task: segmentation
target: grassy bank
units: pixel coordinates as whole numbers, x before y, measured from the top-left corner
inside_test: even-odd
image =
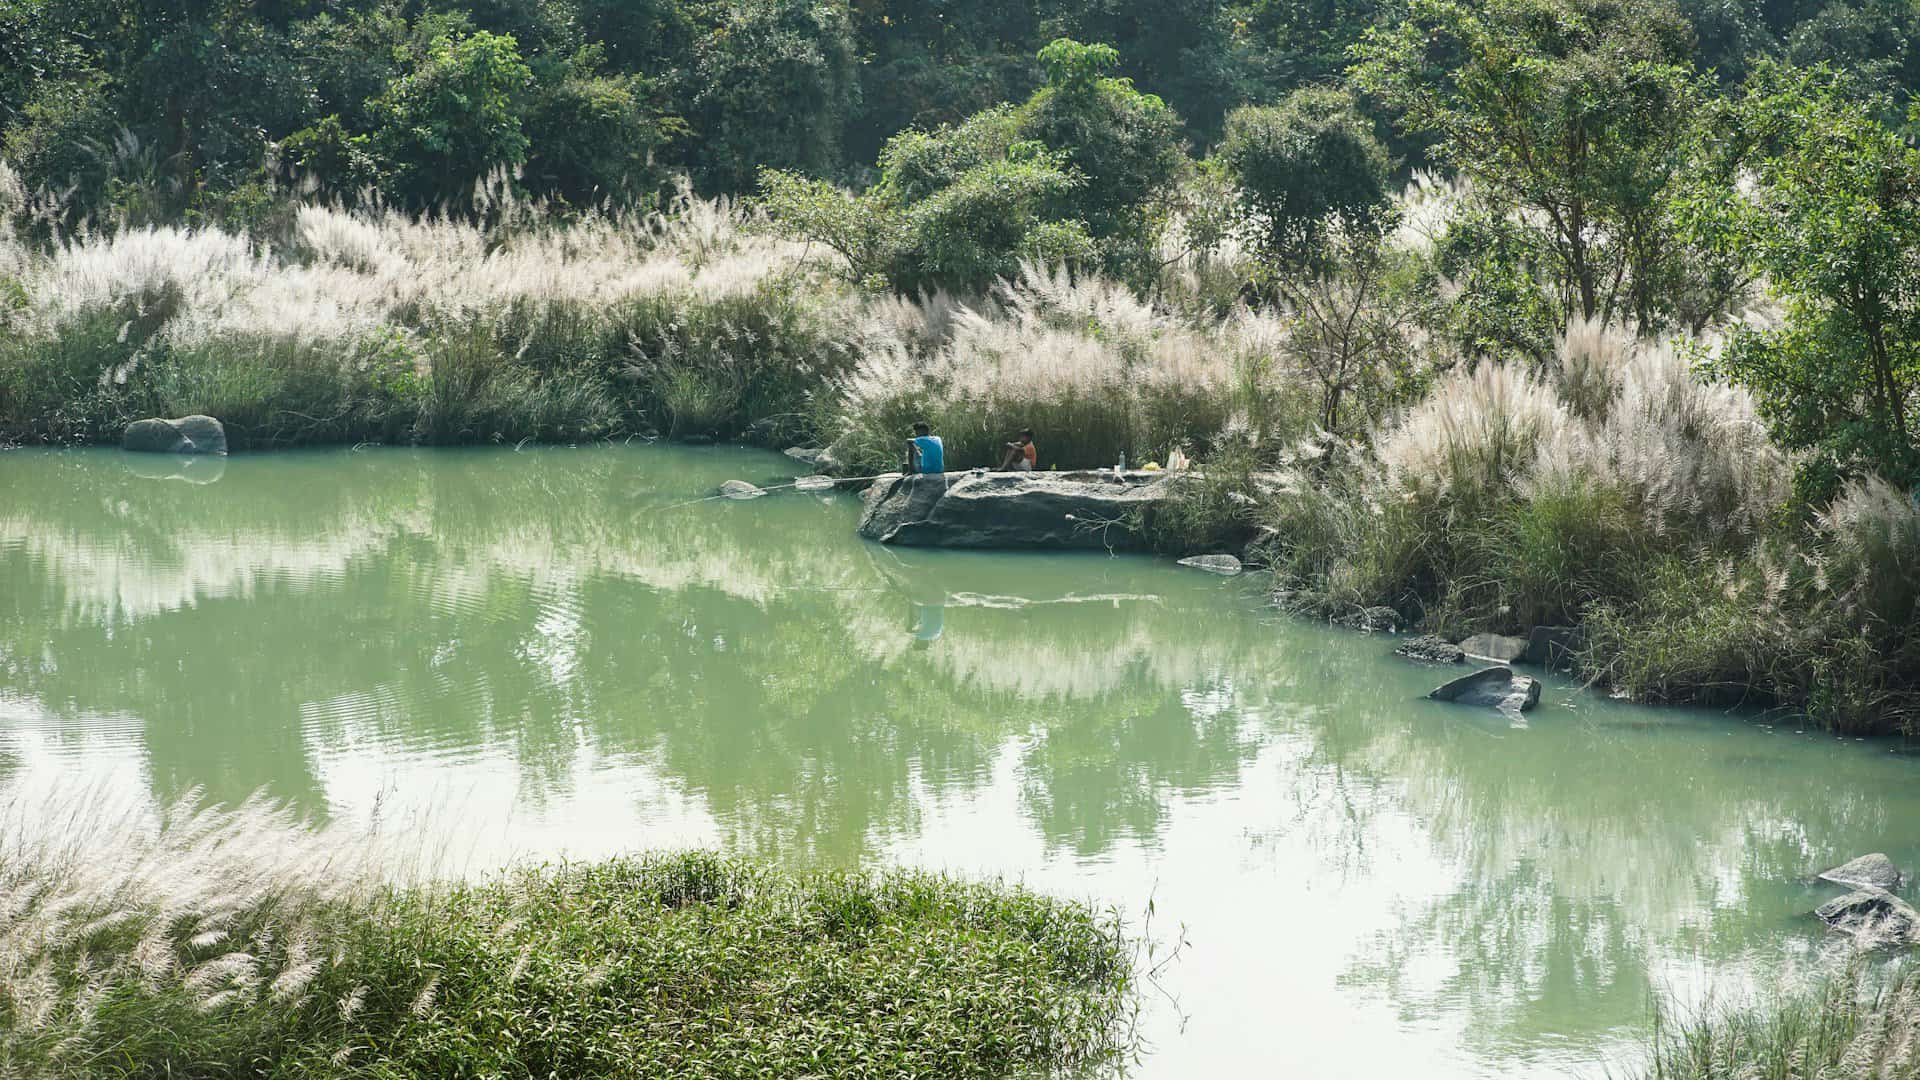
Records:
[[[1584,673],[1636,699],[1802,709],[1837,731],[1911,731],[1920,717],[1920,506],[1870,476],[1811,499],[1795,488],[1803,460],[1780,447],[1753,395],[1712,376],[1718,338],[1638,334],[1616,323],[1574,319],[1539,358],[1484,356],[1459,340],[1448,303],[1415,299],[1449,289],[1438,242],[1469,193],[1423,181],[1394,203],[1399,228],[1361,279],[1311,278],[1279,300],[1242,304],[1265,270],[1230,239],[1196,254],[1170,221],[1159,278],[1149,289],[1029,266],[982,297],[904,297],[850,285],[809,247],[783,238],[756,209],[684,196],[661,214],[588,216],[563,223],[510,201],[458,219],[299,204],[267,235],[151,227],[32,243],[21,234],[0,235],[0,442],[112,442],[134,417],[205,412],[221,418],[240,449],[331,442],[447,443],[692,436],[829,446],[850,473],[893,468],[909,422],[926,417],[946,439],[952,468],[992,465],[1015,430],[1036,428],[1043,469],[1159,461],[1177,447],[1204,465],[1209,481],[1144,525],[1164,551],[1218,550],[1256,536],[1290,606],[1324,617],[1387,605],[1403,624],[1450,635],[1572,624],[1585,628]]]
[[[1689,342],[1637,341],[1623,332],[1576,322],[1561,339],[1553,363],[1540,372],[1488,364],[1444,377],[1426,400],[1382,427],[1368,448],[1336,447],[1286,471],[1284,488],[1256,512],[1272,537],[1263,545],[1292,607],[1328,616],[1378,604],[1396,609],[1403,622],[1457,637],[1482,630],[1524,635],[1537,625],[1578,625],[1586,631],[1579,667],[1605,685],[1641,700],[1802,708],[1841,732],[1911,730],[1920,720],[1920,504],[1879,479],[1857,480],[1821,509],[1795,504],[1792,458],[1773,445],[1751,396],[1698,373]]]
[[[516,203],[456,218],[296,204],[261,235],[162,226],[35,240],[8,230],[4,175],[0,175],[0,443],[114,442],[133,418],[204,413],[221,418],[236,449],[363,441],[430,444],[586,440],[642,435],[719,437],[779,446],[840,439],[852,466],[891,466],[909,418],[925,415],[948,433],[957,465],[991,463],[1010,434],[1028,424],[1046,430],[1049,465],[1110,465],[1123,450],[1140,462],[1176,443],[1204,450],[1251,423],[1253,436],[1278,430],[1283,387],[1261,381],[1263,318],[1249,316],[1217,326],[1177,320],[1116,285],[1036,272],[986,298],[906,300],[856,289],[823,270],[806,246],[779,237],[759,212],[724,199],[680,198],[662,213],[592,215],[565,222]]]
[[[1135,987],[1130,948],[1117,923],[1084,907],[1008,887],[907,872],[795,874],[697,852],[519,869],[471,885],[392,884],[394,862],[361,838],[305,828],[265,803],[230,811],[177,807],[157,823],[101,820],[76,810],[61,824],[8,829],[0,858],[0,1069],[9,1075],[97,1077],[382,1076],[996,1076],[1109,1062],[1130,1052]]]
[[[1887,973],[1858,962],[1812,990],[1747,1009],[1716,1012],[1680,1019],[1661,1017],[1647,1066],[1635,1075],[1645,1080],[1898,1080],[1920,1076],[1920,978],[1908,964]]]

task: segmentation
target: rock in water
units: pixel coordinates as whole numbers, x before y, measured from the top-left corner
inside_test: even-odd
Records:
[[[1537,705],[1541,691],[1539,682],[1529,677],[1516,675],[1507,667],[1494,667],[1481,670],[1446,683],[1428,694],[1431,699],[1470,705],[1493,707],[1516,712],[1530,710]]]
[[[1187,557],[1177,560],[1178,565],[1200,569],[1227,576],[1237,575],[1242,572],[1243,567],[1239,557],[1227,554],[1212,554]]]
[[[1528,636],[1524,662],[1557,670],[1571,667],[1574,655],[1585,645],[1580,628],[1568,626],[1534,626]]]
[[[764,490],[748,482],[739,480],[729,480],[720,485],[718,494],[727,498],[739,500],[756,498],[766,494]]]
[[[1903,876],[1887,855],[1878,852],[1858,857],[1841,865],[1822,872],[1817,876],[1821,880],[1857,889],[1876,889],[1890,892],[1900,885]]]
[[[1876,889],[1862,889],[1819,906],[1813,913],[1832,928],[1853,935],[1862,945],[1871,946],[1913,944],[1920,927],[1920,912],[1891,893]]]
[[[1507,665],[1519,660],[1527,653],[1528,641],[1524,639],[1494,634],[1478,634],[1459,642],[1459,646],[1466,655]]]
[[[192,415],[173,420],[154,418],[140,420],[128,425],[123,434],[122,449],[135,452],[206,454],[224,455],[229,451],[223,425],[217,419],[202,415]]]
[[[1396,654],[1420,662],[1449,664],[1461,662],[1464,658],[1463,650],[1436,635],[1426,634],[1407,640],[1394,650]]]
[[[804,465],[812,466],[817,465],[820,459],[827,451],[820,449],[799,447],[786,448],[782,453],[789,458]]]
[[[867,492],[858,534],[868,539],[901,546],[992,549],[1091,550],[1141,550],[1148,546],[1132,525],[1139,514],[1163,503],[1184,480],[1163,474],[1116,476],[1110,472],[998,473],[981,471],[935,475],[888,475],[877,478]]]
[[[1358,609],[1336,617],[1332,620],[1332,624],[1363,632],[1396,632],[1400,623],[1399,613],[1394,608],[1383,606],[1376,606]]]
[[[796,489],[802,491],[819,491],[830,490],[836,486],[836,481],[831,476],[815,475],[798,478],[794,483]]]

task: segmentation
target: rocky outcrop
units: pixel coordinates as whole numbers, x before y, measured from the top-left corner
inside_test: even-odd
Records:
[[[1177,482],[1171,475],[1146,472],[1119,474],[1104,471],[1047,473],[950,473],[942,475],[890,475],[879,478],[865,493],[865,508],[859,526],[860,536],[886,544],[945,548],[1076,550],[1141,550],[1146,544],[1130,525],[1135,515],[1169,498]]]
[[[1832,928],[1852,935],[1862,944],[1868,946],[1911,945],[1920,931],[1920,912],[1893,894],[1879,889],[1862,889],[1825,903],[1813,913]]]
[[[1176,561],[1178,565],[1199,569],[1225,576],[1232,576],[1240,574],[1244,566],[1238,557],[1228,554],[1209,554],[1186,557]]]
[[[1584,639],[1580,628],[1569,626],[1534,626],[1527,637],[1524,662],[1557,670],[1571,668],[1574,656],[1584,647]]]
[[[1459,646],[1467,656],[1507,664],[1521,660],[1527,653],[1529,642],[1525,639],[1495,634],[1478,634],[1459,642]]]
[[[1872,853],[1855,858],[1839,866],[1824,871],[1816,876],[1820,880],[1856,889],[1872,889],[1891,891],[1899,887],[1903,875],[1887,855],[1880,853]]]
[[[1538,681],[1526,676],[1516,676],[1508,667],[1490,667],[1448,682],[1429,693],[1431,699],[1469,705],[1500,708],[1504,711],[1517,712],[1529,710],[1537,706],[1542,688]]]
[[[149,418],[133,422],[124,430],[122,444],[124,450],[140,452],[225,455],[229,450],[223,425],[212,416],[192,415],[176,419]]]
[[[1427,634],[1409,639],[1394,650],[1396,655],[1424,663],[1447,664],[1460,663],[1465,657],[1461,648],[1433,634]]]

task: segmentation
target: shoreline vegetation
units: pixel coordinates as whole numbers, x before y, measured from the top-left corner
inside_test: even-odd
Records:
[[[979,1077],[1051,1072],[1122,1062],[1137,1053],[1138,978],[1133,939],[1116,916],[1009,885],[914,872],[795,872],[698,851],[507,869],[470,884],[433,879],[382,838],[300,821],[259,797],[230,810],[188,799],[156,815],[106,813],[78,799],[61,809],[10,807],[0,868],[0,1072],[46,1077],[411,1076],[500,1075],[748,1077],[801,1075]]]
[[[1111,279],[1025,264],[984,298],[877,293],[842,280],[757,206],[684,194],[668,211],[554,222],[501,190],[493,220],[299,204],[279,242],[213,229],[150,227],[88,233],[48,246],[12,233],[0,248],[8,310],[0,338],[0,431],[15,442],[105,442],[139,416],[207,413],[223,420],[236,449],[367,441],[437,444],[702,435],[763,445],[828,444],[850,474],[886,470],[911,419],[930,417],[956,463],[989,462],[1003,433],[1034,426],[1048,465],[1067,468],[1156,459],[1181,446],[1209,478],[1144,526],[1158,548],[1181,555],[1239,544],[1274,572],[1282,604],[1316,618],[1390,606],[1403,624],[1456,637],[1558,624],[1584,628],[1578,673],[1637,700],[1791,708],[1840,733],[1906,732],[1920,719],[1920,505],[1871,474],[1813,504],[1797,488],[1803,454],[1780,447],[1752,394],[1711,375],[1712,338],[1638,337],[1596,319],[1570,321],[1544,361],[1428,364],[1355,436],[1333,436],[1316,358],[1284,309],[1192,304],[1206,288],[1194,264],[1176,259],[1150,295]],[[1391,202],[1397,221],[1444,220],[1469,192],[1419,181]],[[1419,233],[1398,231],[1399,259],[1432,254]]]
[[[1920,1075],[1920,975],[1906,962],[1885,970],[1856,956],[1848,965],[1817,980],[1814,986],[1742,1008],[1706,1010],[1689,1018],[1658,1014],[1647,1065],[1628,1074],[1642,1080],[1717,1080],[1736,1077],[1757,1080],[1799,1080],[1816,1077],[1832,1080],[1886,1080]]]

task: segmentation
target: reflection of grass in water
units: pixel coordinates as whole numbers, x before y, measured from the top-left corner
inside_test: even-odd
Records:
[[[986,1076],[1112,1061],[1131,1049],[1135,995],[1131,948],[1114,918],[1013,887],[913,873],[795,875],[697,853],[512,871],[479,884],[392,883],[391,849],[373,836],[304,828],[282,809],[260,800],[229,811],[181,803],[154,820],[102,812],[91,797],[6,805],[0,880],[0,1060],[33,1075],[663,1075],[720,1077],[813,1074],[823,1062],[861,1075]]]

